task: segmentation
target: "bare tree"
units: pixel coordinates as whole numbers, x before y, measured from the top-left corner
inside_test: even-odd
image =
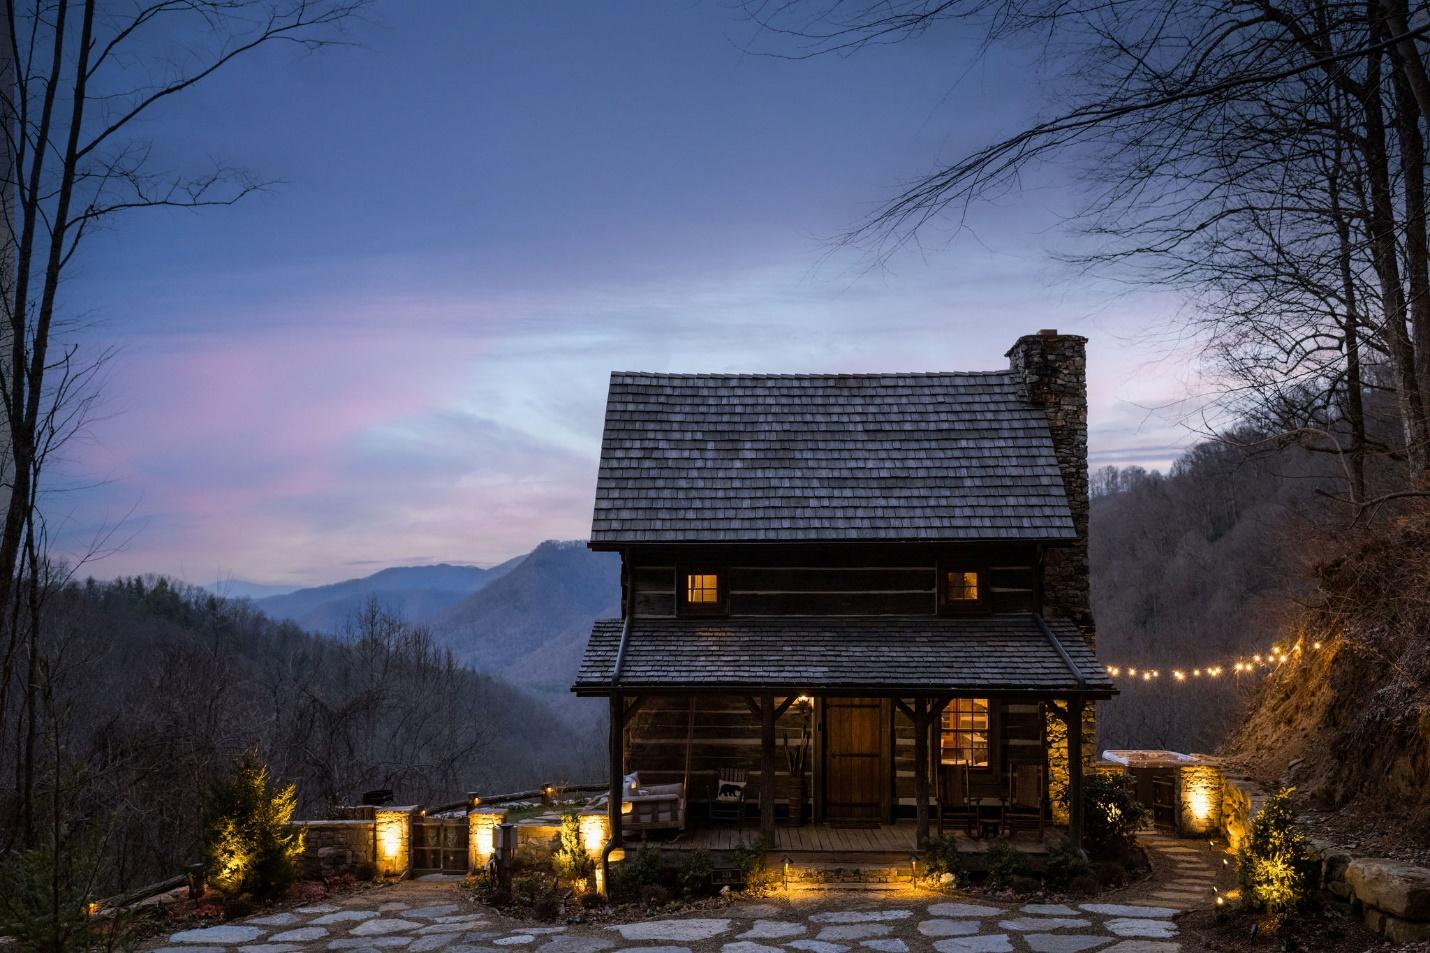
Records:
[[[104,353],[85,358],[65,334],[64,277],[83,254],[85,238],[123,213],[164,208],[195,208],[232,204],[262,186],[262,181],[237,168],[219,165],[187,173],[160,168],[140,127],[174,100],[254,51],[283,43],[310,50],[339,41],[342,24],[364,8],[361,0],[5,0],[0,21],[0,116],[3,120],[4,156],[0,169],[4,230],[0,237],[0,402],[3,406],[6,498],[0,536],[0,618],[5,634],[0,681],[0,718],[15,711],[8,701],[12,688],[25,693],[26,703],[17,710],[34,715],[38,660],[36,626],[24,624],[26,594],[47,561],[37,529],[45,461],[83,422],[94,397],[93,382]],[[19,782],[19,829],[33,836],[33,781],[25,767]],[[26,716],[27,747],[32,749],[38,717]]]
[[[1055,72],[1060,104],[1055,114],[916,180],[846,236],[886,255],[937,219],[964,214],[970,202],[1015,185],[1037,162],[1076,159],[1085,167],[1091,192],[1078,222],[1099,240],[1095,250],[1070,257],[1192,290],[1207,350],[1236,408],[1285,417],[1286,433],[1346,455],[1350,500],[1367,503],[1362,457],[1374,447],[1363,414],[1365,389],[1381,385],[1379,372],[1366,373],[1366,360],[1384,367],[1401,432],[1390,449],[1406,462],[1400,493],[1424,486],[1430,470],[1430,302],[1424,194],[1427,6],[1402,0],[1333,4],[1320,0],[1116,0],[1088,5],[1049,0],[749,0],[746,10],[763,28],[757,49],[799,58],[849,52],[941,29],[983,29],[986,49],[1009,39],[1039,39]]]

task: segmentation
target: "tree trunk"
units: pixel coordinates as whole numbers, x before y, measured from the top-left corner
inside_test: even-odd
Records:
[[[1386,130],[1381,95],[1380,53],[1370,53],[1365,94],[1362,98],[1366,125],[1363,148],[1370,193],[1368,217],[1373,267],[1380,285],[1387,350],[1391,359],[1398,404],[1405,434],[1410,483],[1413,487],[1425,480],[1430,466],[1430,435],[1425,404],[1421,396],[1413,343],[1410,338],[1406,305],[1398,261],[1397,226],[1389,169]]]

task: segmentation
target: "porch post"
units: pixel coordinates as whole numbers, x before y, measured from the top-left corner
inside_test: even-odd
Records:
[[[761,762],[760,831],[766,846],[772,849],[775,845],[775,759],[776,719],[774,698],[770,694],[761,698]]]
[[[624,762],[624,727],[625,707],[623,695],[614,692],[610,697],[609,730],[609,780],[608,813],[611,843],[619,845],[622,841],[623,776]]]
[[[917,696],[915,700],[913,713],[916,810],[917,829],[916,838],[916,846],[920,851],[927,846],[929,831],[929,783],[928,758],[930,720],[928,716],[928,700],[923,696]]]
[[[1069,787],[1069,840],[1077,847],[1083,846],[1083,741],[1083,717],[1084,701],[1078,696],[1067,701],[1067,732]]]

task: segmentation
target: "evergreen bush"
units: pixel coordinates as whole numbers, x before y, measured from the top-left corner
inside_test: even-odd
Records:
[[[1093,870],[1086,852],[1068,842],[1063,842],[1051,850],[1047,856],[1045,867],[1045,880],[1049,886],[1058,889],[1067,887],[1073,880],[1089,875]]]
[[[553,871],[564,880],[573,881],[591,876],[595,866],[585,848],[578,813],[570,812],[563,817],[559,836],[559,844],[552,857]]]
[[[296,862],[303,852],[306,832],[289,828],[296,805],[296,785],[277,788],[272,782],[266,765],[252,752],[237,757],[228,774],[212,786],[206,796],[204,814],[204,859],[209,882],[227,895],[249,893],[261,899],[274,897],[288,887],[297,877]]]
[[[1304,903],[1308,896],[1314,859],[1304,835],[1299,829],[1290,799],[1293,789],[1284,788],[1269,798],[1252,822],[1249,835],[1238,856],[1238,874],[1243,904],[1251,909],[1275,914],[1288,911]]]
[[[1007,838],[999,838],[991,843],[985,857],[987,868],[987,883],[990,887],[999,888],[1011,885],[1014,880],[1027,877],[1029,870],[1026,860]]]
[[[1084,843],[1091,854],[1100,857],[1119,857],[1136,845],[1136,834],[1150,812],[1135,798],[1132,778],[1123,775],[1107,774],[1090,774],[1083,781],[1084,817],[1083,828]]]

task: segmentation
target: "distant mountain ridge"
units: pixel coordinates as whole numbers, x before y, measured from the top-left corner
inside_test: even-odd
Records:
[[[421,623],[448,607],[456,604],[502,576],[519,564],[524,557],[518,557],[489,568],[472,565],[446,564],[391,567],[364,577],[257,599],[254,603],[271,618],[292,621],[311,631],[327,634],[341,634],[369,600],[375,598],[382,607],[408,622]]]
[[[619,555],[588,550],[584,541],[547,541],[538,546],[507,574],[428,620],[435,635],[451,648],[458,660],[488,674],[498,675],[531,690],[565,696],[573,679],[593,620],[619,613]]]
[[[488,569],[464,565],[394,567],[365,577],[256,600],[255,604],[271,618],[291,620],[309,631],[341,635],[371,597],[408,623],[426,625],[439,643],[449,648],[458,662],[536,693],[560,712],[572,714],[584,703],[569,693],[593,620],[619,614],[619,555],[590,551],[585,542],[548,540],[528,553]]]

